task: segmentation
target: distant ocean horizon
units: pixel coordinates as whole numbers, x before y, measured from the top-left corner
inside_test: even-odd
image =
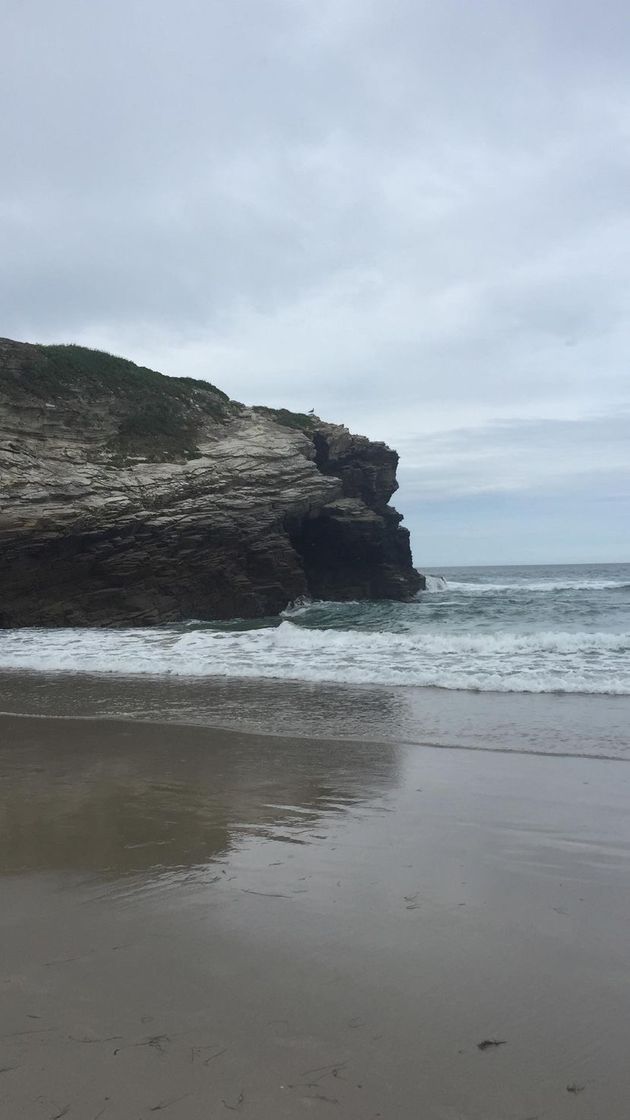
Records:
[[[505,561],[500,564],[493,564],[486,562],[477,564],[457,565],[450,562],[431,562],[427,561],[419,562],[416,566],[417,570],[423,573],[434,573],[441,574],[450,570],[477,569],[481,570],[487,568],[543,568],[547,569],[560,568],[592,568],[621,567],[628,566],[629,561],[615,559],[608,561],[595,560],[539,562],[519,560]]]

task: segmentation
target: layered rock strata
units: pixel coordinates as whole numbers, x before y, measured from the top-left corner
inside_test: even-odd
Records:
[[[397,453],[333,424],[281,410],[243,407],[206,382],[166,377],[111,356],[77,347],[40,347],[0,339],[0,626],[150,625],[186,619],[252,618],[275,614],[301,595],[328,599],[411,598],[423,583],[413,567],[407,532],[388,502],[396,487]]]

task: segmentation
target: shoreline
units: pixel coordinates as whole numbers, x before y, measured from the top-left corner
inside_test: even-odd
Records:
[[[315,741],[324,744],[346,744],[350,746],[359,746],[367,740],[361,738],[302,735],[293,731],[241,730],[220,724],[206,724],[202,725],[184,720],[145,719],[120,716],[86,715],[74,715],[20,712],[0,710],[0,732],[3,721],[21,720],[93,723],[99,725],[118,724],[134,727],[138,725],[166,730],[171,727],[179,727],[228,736],[263,737],[269,739],[289,740],[307,743]],[[627,764],[630,760],[630,753],[627,758],[603,754],[582,754],[567,752],[549,752],[544,750],[474,746],[455,743],[437,743],[422,741],[397,739],[400,748],[442,751],[460,751],[496,755],[514,755],[537,758],[568,759],[582,759],[590,761]],[[371,747],[391,747],[391,742],[386,740],[369,739]]]
[[[630,691],[612,690],[545,689],[460,687],[437,684],[418,684],[407,681],[370,681],[338,680],[333,677],[310,679],[300,676],[271,676],[247,674],[209,674],[189,672],[155,672],[141,671],[124,673],[118,670],[86,669],[73,668],[69,669],[32,668],[19,666],[0,666],[0,678],[34,678],[65,679],[70,678],[109,681],[158,683],[167,681],[172,682],[215,685],[226,684],[245,686],[267,685],[272,686],[320,688],[325,689],[353,689],[357,691],[384,689],[397,693],[413,691],[428,693],[497,697],[503,696],[569,698],[630,701]]]
[[[493,753],[511,752],[630,760],[630,696],[603,696],[590,694],[490,693],[396,686],[296,683],[261,678],[252,680],[102,675],[11,671],[0,673],[0,711],[15,715],[78,718],[104,717],[140,722],[194,726],[270,735],[352,742],[401,743]]]

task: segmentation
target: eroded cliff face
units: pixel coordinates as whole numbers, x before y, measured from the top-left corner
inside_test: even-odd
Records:
[[[423,581],[412,566],[408,534],[388,502],[396,487],[396,453],[338,426],[280,411],[244,408],[205,382],[165,377],[123,361],[77,347],[38,347],[0,339],[0,626],[149,625],[190,618],[257,617],[276,613],[303,594],[327,599],[412,597]]]

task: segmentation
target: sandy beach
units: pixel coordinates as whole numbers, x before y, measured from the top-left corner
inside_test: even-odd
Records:
[[[626,1120],[630,1107],[626,1035],[630,1003],[628,958],[630,821],[627,811],[630,769],[623,761],[494,753],[371,742],[264,736],[158,723],[4,716],[0,720],[1,1023],[0,1092],[6,1120],[131,1120],[163,1114],[169,1120],[206,1120],[231,1114],[266,1119],[335,1115],[353,1120],[565,1120]]]

